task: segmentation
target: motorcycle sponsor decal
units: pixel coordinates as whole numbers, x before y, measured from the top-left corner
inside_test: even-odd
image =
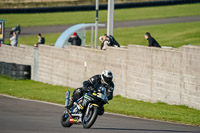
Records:
[[[99,105],[95,104],[91,104],[94,106],[99,107]]]
[[[82,111],[84,108],[81,104],[78,105]]]

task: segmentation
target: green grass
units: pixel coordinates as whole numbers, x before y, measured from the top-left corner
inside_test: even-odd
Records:
[[[168,46],[175,47],[175,48],[190,44],[196,45],[200,45],[200,37],[199,39],[200,31],[200,22],[192,22],[190,23],[182,23],[170,24],[166,24],[150,26],[145,26],[129,28],[121,28],[115,29],[114,34],[116,38],[119,42],[121,45],[136,44],[142,45],[146,45],[148,44],[147,40],[144,39],[144,35],[146,32],[150,32],[155,39],[159,42],[161,46]],[[106,32],[102,32],[101,34],[104,33]]]
[[[37,35],[33,35],[29,36],[19,37],[19,44],[31,45],[32,47],[36,42],[37,44],[38,40]],[[60,35],[62,33],[57,33],[53,34],[49,34],[43,35],[45,38],[46,43],[45,41],[45,43],[50,45],[54,45],[57,39]]]
[[[129,44],[135,44],[146,45],[149,43],[144,39],[144,35],[147,31],[153,34],[151,35],[163,46],[180,47],[184,45],[191,44],[196,45],[200,45],[200,36],[199,38],[200,32],[200,22],[192,22],[190,23],[186,23],[166,24],[150,26],[146,26],[127,28],[118,28],[114,29],[114,35],[116,39],[120,44],[125,46]],[[32,45],[37,42],[37,37],[35,36],[26,36],[22,37],[19,37],[19,43],[22,44]],[[50,44],[53,45],[56,41],[60,34],[61,33],[58,33],[54,34],[47,34],[43,36],[46,38],[46,44]],[[86,39],[86,43],[90,45],[90,31],[87,31]],[[103,35],[106,31],[104,28],[103,30],[99,30],[99,35]]]
[[[200,124],[200,111],[198,110],[193,109],[183,105],[170,105],[163,103],[157,102],[159,103],[152,103],[134,100],[123,98],[120,96],[115,96],[113,100],[109,104],[105,106],[106,110],[106,111],[111,112],[128,115],[137,116],[143,118],[147,118],[159,120],[164,120],[174,122],[189,124],[198,125]]]
[[[12,96],[16,96],[22,98],[35,99],[39,100],[52,102],[57,103],[64,104],[64,100],[66,91],[68,90],[72,91],[73,89],[68,87],[56,86],[51,85],[39,82],[37,82],[30,80],[12,80],[7,77],[4,77],[0,76],[0,93],[5,94],[7,94]]]
[[[163,103],[153,103],[145,102],[134,100],[123,98],[120,96],[115,96],[114,99],[109,102],[110,104],[105,105],[105,111],[110,112],[122,114],[144,118],[148,118],[152,119],[169,121],[187,124],[198,125],[200,125],[200,111],[181,105],[170,105]],[[33,81],[29,80],[12,80],[8,78],[0,76],[0,93],[23,98],[40,100],[45,101],[62,104],[64,104],[65,94],[66,91],[68,90],[72,91],[72,89],[68,87],[56,86],[51,85]]]
[[[69,24],[86,23],[95,22],[95,11],[83,11],[79,12],[67,12],[47,13],[42,13],[22,14],[0,14],[0,18],[6,20],[6,27],[9,28],[18,25],[16,24],[20,24],[22,27],[37,26],[56,25]],[[135,20],[150,19],[161,18],[174,17],[189,16],[200,15],[200,4],[187,4],[183,5],[164,6],[156,7],[136,8],[125,9],[121,9],[115,10],[115,21],[124,21]],[[100,22],[105,22],[107,19],[107,12],[106,10],[102,10],[99,14],[100,18],[99,19]]]

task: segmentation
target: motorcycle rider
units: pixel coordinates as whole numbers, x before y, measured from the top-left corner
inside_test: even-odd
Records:
[[[67,109],[70,109],[73,105],[74,102],[83,96],[84,91],[85,92],[94,91],[91,89],[95,88],[95,86],[100,84],[104,86],[107,90],[107,94],[108,100],[112,100],[113,96],[114,86],[114,84],[112,80],[113,79],[113,75],[111,71],[107,70],[106,70],[104,71],[103,71],[101,75],[96,75],[92,77],[88,80],[83,82],[83,86],[82,88],[78,88],[75,90],[74,91],[72,96],[69,101],[69,103],[67,107]],[[103,115],[104,111],[104,109],[102,106],[99,113],[99,115]]]

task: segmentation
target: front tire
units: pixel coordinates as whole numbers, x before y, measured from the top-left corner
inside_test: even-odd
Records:
[[[87,129],[91,127],[95,122],[97,118],[98,114],[98,107],[94,106],[90,109],[88,116],[89,117],[84,116],[83,121],[83,127]]]
[[[69,122],[70,118],[69,115],[68,115],[64,112],[62,116],[61,117],[61,125],[64,127],[71,127],[73,124]]]

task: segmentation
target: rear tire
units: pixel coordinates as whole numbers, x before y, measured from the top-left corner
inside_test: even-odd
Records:
[[[98,107],[94,106],[89,110],[92,112],[88,112],[90,113],[88,114],[92,113],[91,116],[89,115],[89,118],[86,118],[84,115],[83,122],[83,127],[87,129],[91,127],[95,122],[97,118],[98,114]],[[88,119],[90,120],[85,120]]]
[[[65,111],[61,117],[61,125],[64,127],[68,127],[68,128],[72,126],[73,124],[69,122],[70,118],[69,115],[65,114]],[[66,118],[66,116],[67,116],[67,117]]]

